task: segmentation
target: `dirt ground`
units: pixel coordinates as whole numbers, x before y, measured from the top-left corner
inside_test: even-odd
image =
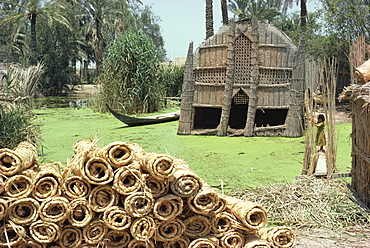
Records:
[[[307,231],[308,230],[293,230],[297,237],[295,248],[363,248],[367,247],[370,248],[370,224],[353,227],[349,230],[341,231],[333,231],[329,229],[315,229]],[[347,123],[351,122],[351,118],[350,113],[351,111],[349,103],[342,103],[337,106],[337,111],[335,114],[336,124]],[[72,90],[72,95],[80,95],[91,96],[97,92],[97,86],[95,85],[86,84],[84,85],[75,86]]]

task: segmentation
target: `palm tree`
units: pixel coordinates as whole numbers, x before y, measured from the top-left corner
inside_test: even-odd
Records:
[[[224,25],[227,25],[229,23],[228,18],[227,2],[227,0],[221,0],[221,5],[222,21]]]
[[[240,19],[249,18],[253,16],[257,17],[258,20],[263,21],[271,22],[276,16],[280,15],[280,10],[281,4],[279,0],[275,1],[267,0],[230,0],[229,8],[232,13]]]
[[[28,26],[30,26],[30,44],[31,54],[30,61],[31,65],[36,65],[38,56],[37,51],[37,32],[36,28],[39,21],[45,24],[55,21],[70,28],[69,22],[63,15],[64,6],[57,2],[46,2],[42,0],[24,0],[14,1],[0,0],[2,4],[0,12],[0,16],[2,17],[0,21],[0,25],[7,25],[11,24],[15,27],[14,32],[14,37],[18,35],[23,31],[24,32],[28,31]]]
[[[206,39],[207,39],[212,36],[213,36],[214,32],[213,25],[213,0],[206,0],[206,7],[205,11],[206,19]]]
[[[80,4],[82,13],[79,17],[83,25],[84,30],[85,34],[88,38],[89,44],[94,52],[94,56],[96,65],[96,71],[98,76],[101,70],[105,46],[108,44],[109,35],[108,31],[117,30],[120,28],[117,24],[122,24],[125,17],[125,11],[124,11],[127,7],[127,0],[122,1],[118,0],[77,0]],[[135,2],[142,3],[138,0],[132,1]]]

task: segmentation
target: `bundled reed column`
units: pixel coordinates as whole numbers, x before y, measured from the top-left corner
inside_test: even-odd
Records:
[[[244,136],[253,136],[255,118],[258,101],[258,89],[259,79],[258,74],[259,76],[258,61],[258,21],[256,17],[252,17],[251,21],[252,29],[252,39],[251,62],[252,66],[250,88],[249,101],[247,117],[246,123],[244,131]]]
[[[228,123],[229,123],[230,112],[232,101],[233,87],[235,78],[234,76],[235,72],[234,59],[234,53],[235,31],[235,20],[231,19],[230,23],[230,27],[228,35],[228,51],[227,62],[226,77],[226,81],[224,97],[221,116],[220,121],[217,132],[217,136],[226,136],[227,132]]]
[[[193,63],[193,41],[189,45],[185,67],[184,81],[183,82],[182,93],[181,110],[179,120],[179,124],[177,134],[181,135],[187,135],[191,134],[193,123],[193,109],[192,105],[194,96],[194,86]]]

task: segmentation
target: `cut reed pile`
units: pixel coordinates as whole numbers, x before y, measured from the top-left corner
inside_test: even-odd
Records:
[[[292,182],[278,183],[265,187],[252,188],[242,191],[235,191],[230,194],[241,199],[246,199],[265,206],[269,214],[269,222],[272,224],[279,224],[301,229],[320,228],[326,227],[332,230],[334,229],[339,231],[357,224],[370,223],[370,213],[368,208],[364,204],[348,186],[346,182],[334,179],[319,179],[308,177],[308,178],[299,180]]]
[[[111,247],[145,248],[152,247],[202,248],[213,247],[232,248],[293,247],[296,237],[289,227],[264,228],[267,221],[267,212],[262,205],[217,193],[193,172],[184,160],[163,154],[147,153],[135,143],[114,142],[100,149],[94,142],[79,141],[74,144],[73,149],[75,153],[61,173],[56,170],[55,164],[39,166],[36,151],[32,145],[23,143],[14,150],[6,149],[0,150],[0,171],[7,172],[2,174],[0,202],[0,215],[4,229],[0,227],[0,247]]]

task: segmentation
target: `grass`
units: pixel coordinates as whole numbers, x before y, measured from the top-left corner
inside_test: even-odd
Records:
[[[205,136],[180,136],[176,134],[178,122],[172,122],[140,127],[127,127],[109,114],[94,113],[91,109],[54,108],[56,109],[42,109],[36,111],[44,126],[42,127],[43,141],[40,154],[44,161],[59,161],[64,164],[73,154],[72,145],[78,140],[99,137],[98,145],[103,146],[114,141],[121,141],[137,143],[148,152],[164,153],[183,158],[198,175],[212,186],[227,191],[231,189],[243,189],[248,187],[265,186],[279,182],[289,182],[294,181],[296,175],[300,175],[304,152],[304,137],[296,138],[270,137],[227,137]],[[351,146],[349,136],[351,129],[351,124],[341,124],[336,127],[339,131],[338,146],[338,172],[349,172],[351,158],[350,156]]]

